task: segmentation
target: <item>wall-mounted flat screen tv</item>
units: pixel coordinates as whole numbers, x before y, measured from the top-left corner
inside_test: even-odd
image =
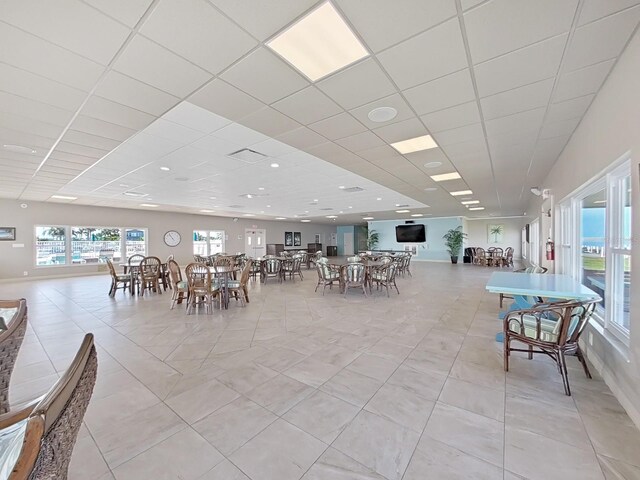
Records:
[[[396,241],[399,243],[420,243],[426,241],[426,235],[425,226],[421,224],[400,225],[396,226]]]

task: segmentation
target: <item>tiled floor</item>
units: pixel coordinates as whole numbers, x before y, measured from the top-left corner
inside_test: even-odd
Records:
[[[565,397],[559,377],[549,360],[512,359],[512,370],[504,376],[501,345],[496,343],[498,298],[483,291],[491,269],[470,266],[414,262],[412,278],[399,278],[400,295],[377,292],[369,299],[352,290],[345,299],[334,290],[323,295],[314,292],[316,273],[305,271],[305,281],[251,285],[251,303],[244,309],[232,302],[229,311],[186,316],[183,307],[169,311],[169,294],[133,298],[119,291],[115,299],[107,297],[108,277],[92,277],[0,284],[0,298],[28,298],[30,328],[21,351],[11,387],[12,402],[18,403],[46,391],[72,358],[85,332],[94,332],[98,346],[99,377],[73,457],[70,479],[288,480],[405,479],[640,479],[640,434],[601,379],[587,380],[572,358],[570,375],[574,396]]]

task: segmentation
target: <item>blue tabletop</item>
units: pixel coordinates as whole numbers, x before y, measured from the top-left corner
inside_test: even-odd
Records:
[[[567,275],[555,274],[541,274],[506,272],[494,272],[491,276],[486,286],[486,290],[493,293],[500,293],[514,295],[549,297],[583,300],[595,299],[600,298],[598,294]]]

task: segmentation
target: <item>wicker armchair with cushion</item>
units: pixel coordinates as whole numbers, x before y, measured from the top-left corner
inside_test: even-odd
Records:
[[[537,305],[533,308],[512,311],[505,317],[503,326],[504,340],[504,370],[508,371],[510,354],[514,351],[528,353],[529,360],[537,353],[542,353],[550,357],[556,363],[563,382],[565,395],[571,395],[565,357],[569,355],[576,355],[583,367],[587,378],[591,377],[586,361],[578,343],[579,338],[596,306],[597,300],[587,302],[565,301]],[[510,345],[513,340],[526,345],[526,348],[514,348]]]
[[[488,264],[486,251],[483,248],[480,247],[476,248],[473,263],[477,265],[485,266]]]
[[[321,258],[316,260],[316,267],[318,275],[318,282],[316,286],[315,291],[316,293],[319,286],[323,284],[323,296],[327,284],[331,288],[334,282],[340,282],[340,271],[336,268],[329,264],[328,259],[324,257]]]
[[[11,377],[17,357],[25,335],[27,324],[27,307],[25,298],[18,300],[0,300],[0,414],[8,412],[10,408],[9,401],[9,387]]]
[[[288,275],[293,280],[294,275],[298,275],[302,281],[303,279],[303,275],[301,271],[302,259],[302,255],[294,254],[291,259],[283,263],[282,268],[282,272],[283,278]]]
[[[211,313],[213,309],[213,298],[217,296],[220,300],[220,306],[222,306],[222,297],[219,285],[213,282],[210,267],[200,263],[192,263],[186,266],[185,273],[188,284],[188,295],[187,314],[190,314],[199,303],[205,305],[205,312]]]
[[[74,445],[95,385],[97,370],[97,356],[92,334],[87,334],[79,350],[68,369],[45,396],[21,409],[0,415],[0,437],[4,446],[0,459],[0,471],[10,480],[26,479],[33,480],[66,480]]]
[[[127,262],[128,266],[124,273],[129,273],[131,276],[133,284],[130,288],[133,295],[135,293],[136,289],[140,290],[140,278],[139,273],[140,265],[145,256],[140,254],[135,254],[129,257]]]
[[[242,306],[244,307],[246,303],[249,303],[248,288],[248,284],[249,280],[252,270],[252,265],[253,261],[249,258],[245,263],[244,267],[240,276],[240,280],[229,280],[227,283],[227,287],[229,295],[233,294],[237,300],[239,293]]]
[[[168,268],[173,292],[171,300],[170,309],[174,308],[176,303],[181,303],[185,297],[185,294],[188,294],[188,286],[187,282],[183,280],[180,268],[178,264],[175,260],[171,259],[167,261],[167,268]]]
[[[344,294],[346,298],[349,288],[361,288],[365,296],[367,296],[366,287],[366,266],[362,263],[351,263],[342,266],[340,271],[342,287],[344,288]]]
[[[122,288],[124,292],[130,287],[131,277],[129,274],[118,274],[111,260],[107,258],[106,262],[108,266],[110,272],[111,278],[111,284],[109,292],[109,296],[114,297],[116,292],[118,288]]]
[[[282,263],[280,259],[274,258],[267,258],[262,264],[261,279],[264,284],[269,277],[277,278],[279,282],[282,282]]]
[[[377,284],[377,288],[378,290],[381,286],[386,288],[387,292],[387,296],[389,297],[389,287],[391,286],[395,288],[399,295],[399,291],[395,279],[397,271],[397,264],[391,263],[384,266],[380,267],[376,269],[371,272],[371,278],[372,282]]]
[[[140,280],[140,286],[141,290],[139,294],[143,295],[147,289],[153,290],[155,292],[162,293],[162,289],[160,287],[160,277],[162,273],[162,263],[158,257],[151,256],[149,257],[145,257],[140,264],[140,270],[139,274]]]

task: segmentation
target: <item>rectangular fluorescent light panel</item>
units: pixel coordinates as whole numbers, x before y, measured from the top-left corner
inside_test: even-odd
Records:
[[[144,207],[155,208],[159,206],[155,204],[154,204],[153,204],[144,203],[140,204],[140,206]]]
[[[390,144],[394,148],[401,154],[407,154],[419,151],[426,150],[439,147],[430,135],[426,135]]]
[[[59,195],[52,195],[51,197],[52,199],[69,200],[76,200],[77,198],[78,197]]]
[[[367,51],[354,34],[330,2],[326,2],[266,43],[266,45],[287,61],[312,81],[318,80],[368,55]]]
[[[432,175],[431,178],[436,182],[446,181],[449,180],[460,179],[461,177],[459,173],[457,172],[453,172],[449,173],[436,175]]]
[[[483,210],[486,208],[482,207],[472,207],[468,209],[471,211],[476,211]]]
[[[481,203],[477,200],[472,200],[468,201],[464,201],[460,203],[463,205],[470,205],[477,204]]]
[[[470,190],[464,190],[460,191],[451,192],[449,193],[453,196],[458,196],[471,195],[473,192]]]
[[[396,213],[408,213],[411,211],[409,210],[396,210]]]

